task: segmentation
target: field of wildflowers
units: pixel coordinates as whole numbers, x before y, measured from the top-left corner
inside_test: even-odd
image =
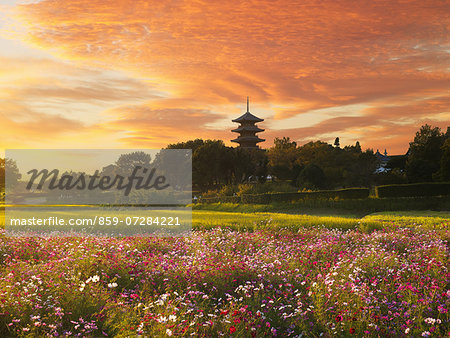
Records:
[[[397,227],[365,233],[358,230],[341,230],[312,227],[295,230],[264,230],[248,232],[220,228],[194,231],[189,238],[98,238],[93,237],[51,238],[0,238],[0,336],[123,336],[226,336],[240,337],[281,336],[302,337],[355,336],[378,337],[440,337],[449,335],[450,282],[449,259],[450,230],[446,229],[429,230]]]

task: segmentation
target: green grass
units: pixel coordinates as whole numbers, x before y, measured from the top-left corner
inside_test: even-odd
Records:
[[[211,210],[204,210],[193,204],[192,219],[193,229],[199,230],[220,227],[243,231],[272,230],[288,229],[292,231],[307,227],[321,227],[340,230],[357,229],[368,232],[378,229],[397,227],[413,227],[419,229],[450,229],[450,211],[399,211],[379,212],[367,215],[362,215],[338,212],[332,209],[327,209],[301,212],[301,210],[284,209],[277,212],[273,211],[273,205],[247,205],[225,204],[213,204],[208,206]],[[98,211],[88,210],[77,216],[89,217]],[[0,211],[0,225],[4,225],[4,213]],[[62,212],[55,210],[55,214]],[[116,214],[120,217],[120,211]]]
[[[438,212],[428,211],[413,212],[409,211],[401,212],[387,212],[372,214],[361,218],[357,217],[335,215],[333,216],[297,214],[266,212],[229,212],[205,210],[193,210],[193,225],[194,229],[209,229],[215,227],[225,227],[237,230],[252,230],[269,229],[274,230],[285,229],[298,230],[299,228],[317,226],[327,228],[346,230],[349,229],[359,229],[363,231],[368,232],[378,229],[396,227],[410,227],[426,229],[448,229],[450,225],[450,213],[446,212]]]
[[[428,229],[450,229],[450,212],[444,211],[398,211],[394,212],[381,212],[372,214],[364,217],[363,220],[368,221],[373,221],[382,223],[383,225],[396,224],[406,227],[410,227]]]
[[[354,218],[360,217],[365,215],[365,213],[355,211],[332,208],[306,208],[294,203],[288,203],[259,204],[245,204],[223,203],[199,204],[194,204],[190,205],[193,210],[204,210],[224,212],[251,213],[270,213],[268,212],[295,214],[302,215],[325,216],[336,216]]]
[[[299,214],[256,212],[249,213],[235,212],[228,212],[204,210],[193,210],[193,229],[208,229],[216,227],[224,227],[236,230],[255,230],[268,229],[272,230],[285,229],[297,230],[302,227],[307,227],[318,226],[328,228],[335,228],[345,230],[359,227],[364,228],[378,228],[380,222],[370,220],[364,221],[359,218],[350,217],[328,216],[319,216]]]

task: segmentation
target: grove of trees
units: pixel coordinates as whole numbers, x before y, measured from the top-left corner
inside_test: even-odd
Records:
[[[192,149],[192,177],[193,189],[197,191],[217,190],[222,188],[250,182],[264,182],[268,178],[290,185],[294,189],[314,190],[353,187],[368,187],[375,184],[410,183],[417,182],[450,181],[450,128],[444,133],[440,128],[424,125],[417,132],[406,155],[392,157],[384,171],[377,172],[380,163],[371,148],[363,151],[359,142],[342,147],[338,136],[332,144],[320,141],[310,142],[300,146],[288,137],[276,138],[272,147],[266,150],[257,150],[228,147],[220,140],[207,140],[197,139],[168,145],[166,149]],[[143,153],[138,152],[121,156],[115,164],[104,168],[104,171],[115,171],[137,164],[145,166],[149,165],[151,158]],[[0,190],[4,191],[5,177],[5,168],[19,179],[20,175],[14,163],[0,158]],[[234,189],[228,189],[231,193]]]
[[[221,140],[206,140],[198,139],[169,145],[168,149],[193,149],[193,181],[194,189],[204,191],[230,185],[255,181],[263,182],[269,177],[282,182],[289,183],[293,188],[312,190],[354,187],[367,187],[377,184],[408,183],[434,181],[445,181],[450,179],[450,131],[443,133],[440,128],[424,125],[419,130],[405,155],[392,157],[384,171],[377,172],[380,163],[371,148],[363,151],[359,142],[352,145],[341,146],[338,136],[332,144],[320,141],[310,142],[300,146],[288,137],[276,138],[273,146],[265,151],[226,147]]]

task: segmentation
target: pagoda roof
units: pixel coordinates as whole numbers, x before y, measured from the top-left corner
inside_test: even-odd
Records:
[[[230,141],[233,142],[239,143],[244,142],[255,142],[257,143],[265,141],[265,139],[262,139],[257,136],[240,136],[237,138]]]
[[[258,126],[252,125],[243,125],[245,126],[241,126],[231,131],[234,132],[238,132],[238,133],[243,131],[260,132],[264,131],[265,130],[257,127]]]
[[[247,111],[246,113],[239,117],[231,121],[234,122],[243,122],[247,121],[252,122],[261,122],[265,120],[263,119],[261,119],[255,116],[249,112]]]

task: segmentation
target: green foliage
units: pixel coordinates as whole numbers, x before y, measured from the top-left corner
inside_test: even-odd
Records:
[[[407,184],[407,178],[405,174],[399,168],[395,168],[389,171],[378,173],[375,177],[375,183],[378,185],[402,184]]]
[[[440,165],[439,179],[443,181],[450,181],[450,138],[447,138],[442,148],[443,153],[441,158]]]
[[[288,192],[297,192],[296,188],[289,184],[284,182],[267,182],[263,184],[239,184],[238,189],[237,195],[239,196],[251,194],[263,194],[267,193]]]
[[[247,181],[252,176],[259,180],[263,180],[267,175],[267,158],[264,151],[249,149],[226,147],[222,140],[207,140],[197,139],[192,141],[182,142],[168,145],[167,149],[192,149],[193,154],[192,159],[192,179],[193,187],[199,191],[216,190],[224,185],[237,184]]]
[[[193,181],[197,183],[199,186],[206,187],[213,187],[222,184],[226,184],[229,179],[227,173],[231,155],[229,149],[224,145],[223,141],[217,140],[207,140],[203,144],[193,151],[192,165],[193,173]]]
[[[278,138],[274,138],[274,146],[268,150],[267,154],[268,158],[269,172],[276,177],[281,180],[290,180],[295,178],[295,166],[298,155],[298,150],[296,142],[291,141],[289,137],[283,137],[282,139]]]
[[[405,184],[389,185],[379,186],[375,187],[375,193],[378,198],[392,197],[409,197],[432,196],[441,196],[450,195],[450,183],[444,183],[425,183]]]
[[[251,204],[266,204],[282,202],[289,202],[301,200],[303,201],[314,200],[334,200],[357,199],[361,199],[368,198],[369,194],[369,189],[365,188],[349,188],[349,189],[317,191],[307,192],[294,192],[272,193],[250,194],[238,193],[239,196],[227,196],[219,197],[201,198],[199,202],[206,203],[229,203],[233,201],[236,203]],[[245,192],[246,185],[241,185],[242,188],[242,192]]]
[[[373,174],[377,166],[377,160],[371,149],[362,152],[359,143],[354,146],[347,146],[343,148],[335,147],[325,142],[317,141],[308,143],[299,148],[298,152],[297,165],[306,166],[312,164],[316,165],[322,169],[326,178],[326,188],[332,188],[362,186],[369,186],[372,180]]]
[[[406,162],[408,157],[405,155],[398,155],[396,156],[391,156],[387,164],[386,165],[386,169],[392,169],[390,170],[396,169],[400,169],[398,170],[403,171],[405,170]]]
[[[274,231],[283,229],[287,229],[296,231],[302,228],[308,228],[316,226],[324,228],[347,230],[350,229],[372,229],[381,228],[382,222],[370,219],[364,220],[354,217],[322,216],[298,214],[275,213],[259,212],[244,213],[240,212],[226,212],[203,210],[193,210],[193,225],[194,229],[199,230],[209,229],[217,227],[225,228],[242,231],[250,231],[269,230]]]
[[[450,225],[450,212],[433,212],[429,211],[423,212],[413,211],[411,212],[404,211],[400,212],[381,212],[368,215],[363,218],[366,221],[382,222],[383,227],[393,223],[406,227],[425,229],[444,229]]]
[[[365,215],[369,213],[385,211],[412,210],[447,210],[450,203],[450,196],[430,196],[426,197],[381,198],[349,199],[303,199],[291,201],[277,202],[273,202],[269,204],[242,204],[240,202],[228,203],[220,203],[218,198],[204,203],[194,204],[193,209],[225,211],[260,212],[278,212],[281,210],[292,212],[313,213],[315,214],[319,212],[324,214],[349,213],[356,215]]]
[[[142,151],[139,151],[120,155],[119,159],[116,161],[117,173],[123,173],[130,174],[136,166],[149,167],[151,160],[151,156]]]
[[[426,124],[417,132],[413,142],[410,143],[407,162],[406,163],[406,171],[409,182],[413,183],[418,182],[428,182],[432,181],[433,175],[439,171],[441,158],[443,152],[442,147],[445,140],[445,136],[438,127],[432,127]]]
[[[0,157],[0,192],[2,195],[5,190],[6,178],[6,173],[8,177],[8,183],[11,187],[16,186],[22,176],[20,173],[18,168],[16,162],[10,159],[1,159]]]
[[[297,179],[296,183],[298,187],[309,189],[323,189],[326,185],[326,178],[324,173],[322,169],[318,166],[312,163],[304,167],[304,168],[300,173]]]

